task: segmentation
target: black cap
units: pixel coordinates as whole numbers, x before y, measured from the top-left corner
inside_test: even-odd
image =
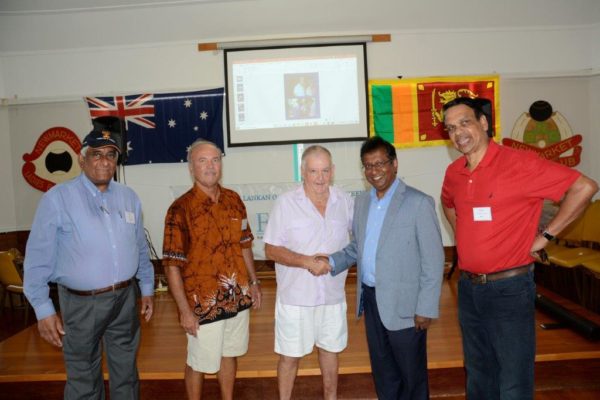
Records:
[[[82,147],[88,146],[94,148],[109,146],[115,147],[119,153],[122,153],[122,134],[125,130],[124,121],[116,117],[106,116],[93,119],[92,121],[94,128],[83,140]]]

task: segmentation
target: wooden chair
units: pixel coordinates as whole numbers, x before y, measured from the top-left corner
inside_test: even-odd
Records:
[[[600,199],[595,201],[590,205],[586,211],[585,215],[584,230],[583,238],[585,243],[588,247],[594,248],[600,250]]]
[[[583,228],[584,216],[583,214],[572,222],[558,235],[556,239],[548,243],[545,248],[547,256],[546,260],[538,260],[538,262],[548,265],[554,264],[549,259],[555,259],[556,256],[565,250],[581,246],[583,237]]]
[[[12,310],[14,308],[13,299],[13,295],[18,295],[25,310],[25,321],[28,321],[29,313],[29,305],[24,294],[23,281],[21,276],[18,272],[13,260],[13,256],[8,252],[0,252],[0,283],[3,288],[3,293],[1,306],[3,311],[6,299],[8,295],[11,308]]]
[[[588,246],[597,251],[597,257],[584,260],[582,263],[583,266],[593,272],[600,280],[600,200],[596,200],[590,207],[589,212],[585,214],[589,217],[589,223],[586,223],[586,232],[585,239]]]

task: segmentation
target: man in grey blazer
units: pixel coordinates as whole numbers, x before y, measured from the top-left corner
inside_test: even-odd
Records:
[[[373,188],[356,199],[352,229],[353,237],[349,245],[330,256],[331,274],[338,274],[355,264],[357,268],[357,318],[364,312],[372,374],[379,399],[429,399],[428,389],[426,343],[426,333],[432,319],[438,317],[440,292],[443,272],[444,256],[440,232],[433,199],[429,196],[407,185],[396,177],[398,164],[395,147],[378,137],[372,137],[363,143],[361,150],[361,159],[367,180]]]

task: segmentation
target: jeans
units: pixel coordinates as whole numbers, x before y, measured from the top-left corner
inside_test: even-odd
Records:
[[[464,357],[467,378],[466,392],[468,400],[520,400],[533,399],[534,391],[535,332],[534,306],[535,302],[535,284],[533,280],[533,271],[529,273],[482,284],[475,284],[462,275],[458,285],[459,320],[462,332]]]

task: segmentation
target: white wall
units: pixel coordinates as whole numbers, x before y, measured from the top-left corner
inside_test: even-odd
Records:
[[[7,107],[0,107],[0,199],[0,231],[5,232],[15,230],[16,224],[15,207],[14,184],[13,180],[14,176],[13,172],[14,156],[11,150],[11,138],[9,124],[9,113]]]
[[[587,141],[586,147],[589,147],[591,153],[586,158],[587,167],[585,171],[590,174],[588,175],[600,183],[600,75],[597,75],[590,79],[589,92],[589,100],[588,100],[590,111],[589,117],[590,119],[590,129],[589,134],[584,137]],[[600,194],[598,194],[594,197],[600,198]]]
[[[414,30],[488,29],[522,27],[548,27],[586,25],[599,23],[600,6],[596,0],[422,0],[418,1],[410,0],[239,0],[198,2],[194,4],[189,0],[136,0],[3,0],[0,5],[0,51],[11,52],[85,48],[200,40],[209,41],[231,38],[333,33]],[[130,8],[126,4],[144,3],[152,6]],[[102,7],[115,2],[118,7]],[[38,2],[38,7],[27,5]],[[169,5],[172,1],[180,4]]]
[[[2,57],[0,57],[0,94],[1,94],[5,93],[4,82],[3,64],[3,60]],[[0,54],[1,55],[1,51]]]
[[[5,53],[2,58],[5,81],[3,97],[23,102],[40,99],[72,98],[93,94],[128,93],[143,91],[157,91],[224,86],[222,52],[197,52],[195,42],[96,49],[92,48],[24,53]],[[505,75],[543,76],[582,73],[591,68],[590,51],[599,42],[590,36],[599,30],[586,27],[573,29],[559,28],[552,30],[515,29],[509,30],[413,32],[400,31],[392,32],[392,42],[368,44],[368,68],[370,78],[388,78],[400,75],[407,77],[438,75],[497,73]]]
[[[274,0],[240,0],[157,7],[121,8],[75,12],[3,13],[0,6],[0,83],[0,94],[10,106],[0,106],[0,169],[0,183],[12,190],[0,192],[0,227],[5,230],[28,229],[41,193],[30,187],[21,176],[22,155],[30,150],[44,129],[57,125],[66,126],[83,137],[92,127],[82,97],[88,95],[205,89],[223,86],[223,58],[220,52],[198,52],[195,45],[200,42],[326,34],[371,33],[392,33],[392,42],[368,44],[368,69],[370,79],[381,78],[499,73],[501,77],[501,122],[504,136],[508,135],[516,118],[536,99],[546,99],[569,120],[575,132],[584,136],[581,170],[599,180],[600,122],[600,76],[600,3],[593,0],[527,0],[525,8],[520,0],[472,2],[468,0],[411,2],[407,0],[385,0],[369,2],[358,0],[312,0],[297,2]],[[128,166],[124,179],[142,197],[146,221],[155,245],[160,252],[164,213],[171,200],[169,186],[190,183],[185,165]],[[294,176],[291,145],[226,149],[223,184],[259,182],[290,182]],[[437,198],[446,165],[458,154],[446,147],[399,150],[399,173],[406,181]],[[333,153],[338,179],[360,178],[358,143],[325,144]],[[445,224],[444,243],[452,243]]]
[[[82,99],[77,102],[51,102],[47,103],[11,106],[7,108],[10,122],[10,152],[12,156],[12,171],[14,202],[14,215],[15,221],[13,229],[7,230],[29,230],[37,205],[42,193],[28,184],[23,178],[21,170],[24,164],[22,156],[26,153],[31,153],[37,140],[42,133],[49,128],[59,126],[65,127],[77,133],[81,139],[92,129],[87,108]]]
[[[589,87],[593,79],[597,87],[600,78],[573,77],[569,78],[517,78],[501,79],[500,96],[501,135],[508,138],[515,122],[522,113],[527,112],[532,102],[541,99],[549,101],[553,107],[567,118],[575,134],[584,136],[582,161],[578,168],[587,174],[598,179],[600,168],[596,155],[600,147],[600,143],[591,126],[600,122],[592,119],[590,111],[591,97]],[[172,201],[171,186],[189,185],[191,181],[185,164],[156,164],[126,167],[123,181],[134,189],[142,199],[146,226],[149,230],[157,251],[161,252],[163,222],[166,209]],[[12,153],[19,156],[30,151],[39,134],[49,127],[58,125],[65,126],[83,136],[90,130],[89,116],[84,102],[80,100],[63,103],[48,103],[14,106],[10,107],[11,132],[20,132],[11,139]],[[294,180],[293,159],[293,149],[291,145],[227,149],[224,164],[223,184],[289,182]],[[442,146],[416,149],[398,150],[399,174],[410,184],[438,199],[445,168],[459,154],[451,148]],[[23,163],[20,157],[14,157],[12,166],[16,200],[16,229],[29,229],[35,208],[41,193],[29,186],[21,177],[20,169]],[[361,178],[359,155],[360,143],[325,143],[332,152],[336,166],[336,179],[343,180]],[[438,212],[443,229],[444,244],[453,244],[449,228],[443,218],[438,204]]]
[[[16,225],[15,212],[13,173],[13,155],[11,151],[11,146],[8,107],[3,107],[0,102],[0,184],[2,188],[0,191],[0,231],[4,232],[14,230]],[[2,61],[0,58],[0,94],[3,90],[3,86]]]

